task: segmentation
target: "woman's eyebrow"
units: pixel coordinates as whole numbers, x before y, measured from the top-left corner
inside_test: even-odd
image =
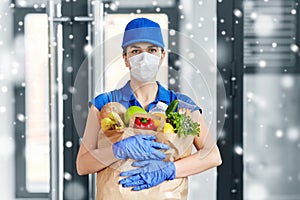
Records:
[[[143,48],[140,46],[131,45],[131,46],[128,47],[130,48]],[[150,45],[150,46],[145,47],[147,48],[158,48],[158,46],[154,45]]]
[[[147,48],[158,48],[158,46],[154,45],[150,45],[152,46],[148,46]]]
[[[130,46],[128,47],[130,48],[142,48],[139,46],[132,45]]]

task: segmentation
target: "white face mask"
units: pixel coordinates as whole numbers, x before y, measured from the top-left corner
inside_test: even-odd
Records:
[[[137,55],[128,58],[131,68],[130,72],[132,77],[141,82],[146,82],[151,80],[157,75],[160,59],[160,57],[151,54],[146,52],[144,52]]]

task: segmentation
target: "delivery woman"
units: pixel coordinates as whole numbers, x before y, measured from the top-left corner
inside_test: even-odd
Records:
[[[123,58],[126,66],[130,71],[130,79],[122,88],[98,95],[91,103],[85,130],[77,158],[77,170],[80,175],[84,175],[92,173],[97,173],[97,199],[187,199],[187,177],[204,171],[217,166],[221,164],[221,157],[217,146],[210,135],[201,115],[201,110],[188,96],[168,90],[161,85],[156,79],[159,67],[165,57],[164,44],[160,27],[157,23],[145,18],[136,18],[128,23],[125,29],[122,45],[123,51]],[[101,136],[100,118],[100,112],[103,106],[110,102],[118,102],[126,108],[135,105],[143,108],[147,111],[151,110],[158,102],[162,102],[168,105],[175,99],[185,102],[193,106],[191,116],[201,126],[201,133],[199,137],[193,137],[192,143],[196,147],[197,152],[186,155],[180,159],[169,161],[165,161],[165,151],[170,148],[167,144],[161,143],[155,141],[156,137],[147,135],[135,135],[114,143],[107,141]],[[133,164],[136,168],[132,170],[123,170],[118,163],[121,163],[127,159],[131,159],[135,161]],[[99,144],[99,137],[102,137],[101,141]]]

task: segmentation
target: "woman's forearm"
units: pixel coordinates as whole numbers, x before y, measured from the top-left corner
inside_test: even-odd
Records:
[[[97,172],[100,171],[113,163],[117,161],[117,159],[113,154],[111,147],[107,146],[109,147],[105,147],[98,149],[90,150],[88,151],[84,148],[85,153],[81,154],[82,155],[77,158],[77,171],[79,175],[84,175]]]
[[[219,151],[216,145],[215,145],[207,155],[203,157],[200,153],[199,151],[185,158],[179,160],[174,163],[176,168],[176,178],[183,177],[185,177],[202,172],[211,168],[221,165],[222,162]]]

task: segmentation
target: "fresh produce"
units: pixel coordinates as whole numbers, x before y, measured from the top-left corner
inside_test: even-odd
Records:
[[[119,114],[113,111],[111,113],[110,111],[109,118],[111,119],[116,123],[116,127],[118,127],[115,129],[121,129],[125,128],[125,125]]]
[[[167,118],[166,123],[167,125],[168,123],[174,128],[174,132],[180,136],[189,135],[199,136],[200,132],[200,126],[197,122],[193,122],[190,116],[183,114],[177,113],[179,112],[174,112],[176,109],[179,103],[179,101],[177,100],[175,100],[171,102],[166,111]]]
[[[121,104],[117,102],[110,102],[106,104],[102,107],[102,108],[100,112],[100,119],[104,119],[105,117],[109,117],[109,114],[113,111],[115,112],[122,118],[125,112],[126,112],[126,108]]]
[[[177,100],[174,100],[170,103],[165,112],[167,116],[169,113],[175,112],[176,109],[179,103],[180,102],[176,99]]]
[[[135,118],[134,128],[137,128],[149,130],[154,130],[155,128],[154,120],[150,118],[138,117]]]
[[[109,116],[102,119],[101,120],[101,128],[103,131],[112,130],[121,130],[125,128],[125,125],[119,114],[113,111],[112,111],[107,115]]]
[[[190,135],[199,136],[200,132],[200,125],[196,122],[193,121],[187,112],[183,113],[177,112],[176,110],[179,104],[179,100],[175,100],[170,103],[165,113],[158,113],[148,114],[146,110],[138,106],[131,106],[126,110],[124,106],[119,103],[115,102],[108,103],[102,108],[100,113],[101,117],[101,128],[103,131],[112,130],[123,130],[128,125],[134,128],[149,130],[162,131],[165,133],[177,134],[180,136]],[[131,125],[129,125],[130,120],[133,120]]]
[[[174,128],[175,133],[179,135],[179,136],[190,135],[199,136],[200,132],[200,126],[197,122],[193,122],[191,118],[189,116],[176,112],[172,112],[167,115],[167,122],[171,124]]]
[[[165,123],[163,131],[165,133],[175,133],[173,126],[169,123]]]
[[[138,113],[143,114],[147,114],[147,111],[142,108],[138,106],[132,106],[130,107],[129,107],[126,111],[124,115],[124,120],[125,124],[127,124],[128,125],[130,121],[130,118],[134,115]]]
[[[103,131],[112,130],[115,128],[114,124],[115,126],[114,120],[113,122],[110,118],[106,117],[102,119],[101,122],[101,128]]]

